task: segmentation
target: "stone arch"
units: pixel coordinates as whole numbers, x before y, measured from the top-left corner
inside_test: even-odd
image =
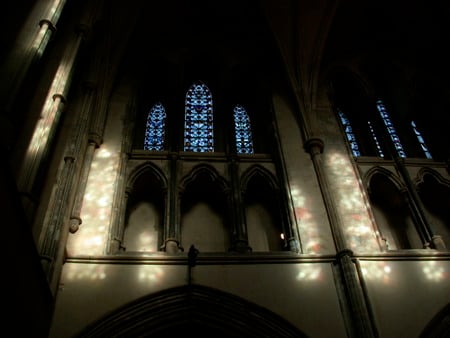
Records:
[[[159,167],[150,162],[145,162],[137,167],[128,175],[127,184],[127,190],[133,187],[136,181],[139,177],[145,173],[149,173],[153,175],[160,183],[163,189],[167,189],[168,183],[167,177]]]
[[[414,181],[423,206],[425,207],[427,214],[427,218],[431,222],[430,226],[434,235],[438,241],[442,240],[444,247],[450,247],[450,216],[448,211],[450,208],[450,181],[444,178],[435,170],[428,168],[421,168],[418,173]]]
[[[443,307],[431,320],[420,334],[419,338],[444,338],[450,336],[450,303],[449,303]]]
[[[167,179],[163,172],[155,165],[149,162],[145,162],[133,170],[128,177],[127,184],[125,214],[123,228],[123,246],[126,251],[158,251],[163,244],[164,230],[164,225],[166,221],[167,187]]]
[[[393,173],[384,168],[374,167],[366,173],[364,180],[366,188],[368,192],[371,209],[382,239],[385,241],[386,250],[414,249],[421,248],[423,245],[419,236],[407,196],[405,194],[405,187]]]
[[[261,165],[254,165],[248,169],[242,174],[241,185],[241,190],[246,227],[249,244],[253,251],[277,251],[288,250],[291,242],[294,240],[293,232],[289,225],[287,212],[285,210],[280,190],[276,179],[273,174]]]
[[[207,177],[213,182],[217,184],[224,193],[229,189],[229,185],[225,179],[221,176],[219,174],[216,169],[212,166],[208,164],[199,164],[193,168],[190,172],[181,179],[179,186],[181,192],[185,191],[187,187],[195,181],[201,176]]]
[[[91,324],[75,337],[81,338],[100,337],[167,337],[180,334],[192,334],[196,336],[259,337],[292,337],[298,338],[307,337],[304,333],[280,316],[267,309],[232,294],[209,287],[198,285],[186,285],[165,290],[143,297],[123,306],[108,314],[99,320]]]
[[[244,193],[247,188],[249,182],[253,177],[258,176],[259,176],[265,179],[272,189],[279,189],[278,181],[277,180],[275,176],[269,170],[265,168],[261,165],[253,165],[244,172],[241,176],[241,189]]]
[[[395,133],[407,157],[412,158],[424,158],[425,154],[418,141],[414,129],[411,125],[412,121],[415,121],[418,130],[423,130],[421,121],[416,121],[416,116],[414,99],[414,85],[411,81],[412,75],[409,70],[405,66],[394,60],[384,58],[377,60],[371,60],[364,66],[368,77],[374,85],[376,89],[377,100],[381,99],[389,115],[389,119],[395,129]]]
[[[230,207],[230,188],[226,180],[220,176],[213,166],[205,164],[199,164],[192,169],[181,181],[179,185],[180,221],[180,240],[182,247],[187,247],[193,244],[201,251],[206,252],[227,252],[231,246]]]
[[[336,117],[339,121],[338,125],[342,126],[342,132],[346,134],[346,128],[342,123],[342,115],[344,116],[352,130],[354,141],[358,146],[360,154],[359,156],[380,156],[380,152],[372,134],[381,134],[384,128],[380,123],[375,103],[376,101],[375,90],[372,83],[367,78],[358,68],[345,65],[336,65],[328,71],[329,97],[331,105]]]
[[[404,185],[394,173],[385,168],[378,166],[376,166],[371,168],[367,171],[363,177],[363,180],[364,186],[369,193],[369,195],[371,190],[370,183],[373,176],[379,174],[379,175],[383,175],[389,179],[396,188],[397,190],[402,191],[406,189]]]
[[[416,176],[414,183],[417,185],[424,183],[425,179],[424,179],[426,175],[430,175],[436,182],[449,188],[450,188],[450,180],[446,179],[439,173],[435,170],[431,168],[427,167],[422,167],[419,171]]]

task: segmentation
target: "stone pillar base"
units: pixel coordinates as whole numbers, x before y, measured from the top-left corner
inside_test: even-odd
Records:
[[[436,235],[431,238],[432,249],[433,248],[437,250],[447,250],[446,245],[441,236],[440,235]]]
[[[167,239],[163,247],[163,250],[168,253],[177,253],[182,252],[184,251],[182,247],[179,246],[179,242],[177,240],[173,239]]]

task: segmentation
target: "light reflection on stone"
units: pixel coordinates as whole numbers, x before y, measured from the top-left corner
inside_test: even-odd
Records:
[[[427,279],[435,282],[439,282],[445,279],[449,280],[450,278],[450,271],[446,270],[446,269],[443,264],[438,263],[440,262],[432,261],[423,261],[425,262],[420,262],[422,266],[422,270],[425,275]]]
[[[337,206],[343,221],[344,229],[348,246],[353,250],[357,251],[379,251],[379,246],[376,238],[376,234],[368,212],[368,204],[364,201],[366,200],[361,190],[361,185],[352,168],[352,165],[346,157],[338,153],[334,153],[329,156],[327,165],[331,178],[330,180],[331,188],[337,198]]]
[[[115,183],[117,172],[117,168],[119,161],[119,157],[108,150],[105,143],[94,158],[91,168],[81,211],[82,225],[77,233],[72,236],[69,245],[71,250],[71,254],[78,255],[98,255],[103,254],[105,249],[108,238],[109,224],[111,218],[112,208],[112,199],[114,195]]]
[[[65,275],[68,280],[83,280],[83,279],[92,281],[105,279],[107,275],[106,276],[105,270],[103,265],[93,264],[69,264],[65,266],[66,271]]]
[[[321,243],[321,239],[318,228],[316,223],[313,219],[312,215],[310,211],[310,207],[307,203],[308,201],[299,187],[293,185],[291,190],[291,194],[294,206],[294,212],[297,219],[301,239],[307,239],[307,242],[303,244],[303,253],[319,253],[322,246]]]
[[[138,278],[139,282],[146,283],[148,282],[153,283],[161,282],[163,275],[163,271],[161,268],[157,266],[144,265],[139,268]]]
[[[322,268],[320,265],[316,264],[301,264],[299,268],[299,271],[296,278],[298,280],[307,280],[305,281],[320,280],[322,277]]]
[[[139,250],[144,251],[154,251],[154,249],[156,246],[155,238],[153,237],[151,233],[147,232],[143,232],[145,233],[142,233],[140,237],[139,236],[140,246],[141,246]]]
[[[392,270],[390,264],[389,266],[387,262],[381,261],[379,262],[372,262],[369,264],[366,262],[365,266],[361,268],[362,273],[364,277],[368,280],[377,280],[381,281],[386,284],[390,283],[391,279],[391,274]]]

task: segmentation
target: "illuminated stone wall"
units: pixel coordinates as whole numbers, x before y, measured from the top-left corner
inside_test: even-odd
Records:
[[[325,260],[321,262],[295,262],[288,264],[253,264],[248,260],[246,265],[244,256],[241,261],[227,264],[203,264],[195,266],[192,271],[192,282],[224,291],[264,307],[284,317],[310,337],[321,336],[324,326],[337,337],[346,337],[345,328],[337,294],[334,286],[331,263]],[[159,256],[144,256],[139,258],[120,261],[105,263],[86,260],[72,261],[65,264],[61,282],[61,289],[57,298],[55,324],[49,337],[69,337],[91,323],[119,307],[155,292],[168,288],[185,285],[188,279],[188,266],[169,259],[165,265],[150,262]],[[148,263],[139,263],[146,260]],[[95,300],[95,306],[91,305]]]
[[[324,254],[336,252],[330,230],[328,219],[318,184],[316,175],[309,154],[304,150],[303,145],[304,141],[301,135],[298,122],[295,117],[298,112],[293,111],[293,109],[283,97],[277,95],[273,97],[274,102],[274,106],[277,122],[277,126],[280,131],[280,141],[282,148],[282,155],[286,170],[290,196],[303,252],[309,254]]]
[[[361,268],[371,301],[371,305],[376,321],[380,337],[417,337],[435,314],[444,308],[448,304],[450,292],[449,278],[450,274],[450,262],[443,260],[434,260],[438,257],[431,256],[421,259],[409,257],[405,251],[404,258],[392,256],[375,259],[361,259]]]

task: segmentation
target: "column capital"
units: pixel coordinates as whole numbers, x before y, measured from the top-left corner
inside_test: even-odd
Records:
[[[69,229],[70,233],[74,233],[78,231],[79,227],[82,223],[82,219],[80,217],[76,216],[71,216],[70,220]]]
[[[55,102],[58,98],[64,105],[66,102],[66,100],[63,94],[57,93],[52,96],[52,97]]]
[[[45,25],[47,25],[48,29],[52,31],[52,33],[56,32],[56,27],[50,20],[46,19],[41,19],[39,22],[39,26],[41,27]]]
[[[171,253],[175,253],[182,252],[185,250],[179,245],[179,241],[177,239],[173,238],[167,238],[165,241],[164,246],[163,244],[162,249],[166,252]]]
[[[352,256],[353,258],[353,251],[347,248],[344,249],[340,251],[336,254],[336,258],[339,260],[344,257],[347,256],[351,258]]]
[[[315,155],[323,152],[324,146],[324,141],[320,138],[310,138],[304,143],[304,147],[306,151],[312,155]]]
[[[101,145],[102,141],[102,137],[98,133],[92,132],[90,132],[88,138],[89,142],[94,143],[96,148],[97,148]]]

